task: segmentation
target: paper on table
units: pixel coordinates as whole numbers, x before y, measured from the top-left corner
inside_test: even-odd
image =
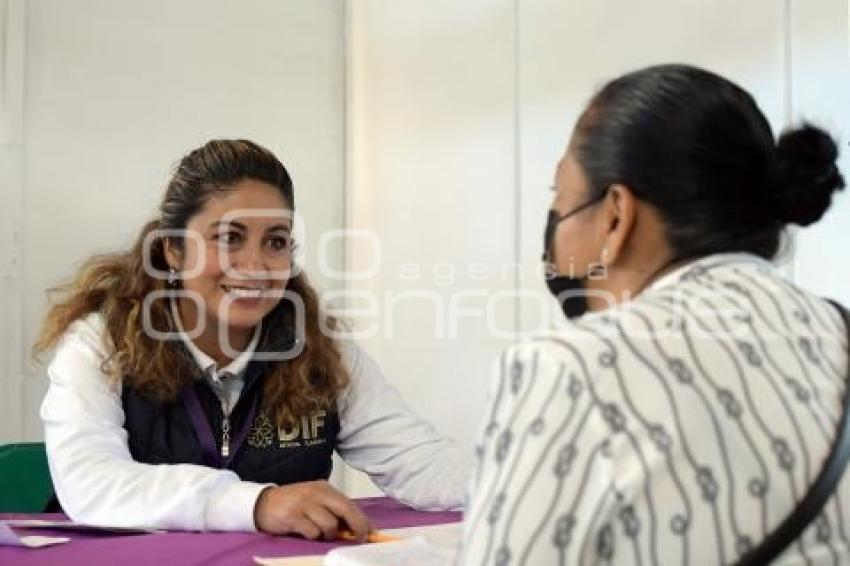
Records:
[[[325,556],[324,566],[450,566],[453,562],[462,537],[462,524],[450,524],[407,528],[384,531],[404,539],[399,542],[365,545],[335,549]]]
[[[324,561],[324,566],[451,566],[453,553],[445,553],[427,542],[424,537],[415,537],[398,542],[365,545],[335,549],[327,554]]]
[[[463,533],[463,524],[459,522],[457,523],[439,524],[426,526],[391,529],[382,531],[387,534],[397,536],[402,539],[420,536],[425,538],[429,543],[442,548],[457,550],[460,545]]]
[[[258,566],[323,566],[324,562],[324,556],[319,555],[315,556],[305,556],[285,558],[270,558],[254,557],[254,563]]]
[[[0,545],[15,546],[23,546],[31,548],[37,548],[51,545],[67,543],[71,540],[66,537],[58,537],[36,536],[35,535],[19,537],[4,521],[0,521]]]
[[[154,529],[123,527],[110,527],[98,526],[68,521],[58,521],[38,519],[14,519],[6,521],[7,525],[16,528],[44,528],[96,533],[129,535],[134,534],[156,534],[164,531]]]
[[[382,532],[403,538],[400,542],[393,542],[341,547],[329,552],[326,556],[307,556],[288,558],[266,558],[254,557],[255,564],[259,566],[412,566],[447,566],[452,564],[461,540],[462,532],[462,524],[449,524],[386,530]]]

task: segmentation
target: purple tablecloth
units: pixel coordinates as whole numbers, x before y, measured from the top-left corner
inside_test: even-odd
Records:
[[[137,565],[180,566],[253,565],[253,556],[272,557],[287,557],[323,554],[347,543],[329,542],[313,542],[298,538],[242,533],[206,533],[172,532],[148,535],[131,535],[125,536],[85,534],[46,529],[19,529],[18,533],[68,536],[73,540],[66,544],[37,549],[0,546],[0,566],[57,565],[86,565],[133,566]],[[460,522],[462,514],[450,512],[431,513],[419,512],[388,498],[370,498],[357,501],[376,529],[384,529]],[[0,519],[21,518],[34,518],[65,519],[62,515],[51,514],[28,515],[8,515],[0,515]]]

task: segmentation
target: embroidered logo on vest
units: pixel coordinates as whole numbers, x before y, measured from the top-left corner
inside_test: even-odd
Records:
[[[312,413],[308,416],[304,416],[290,427],[277,427],[277,436],[280,448],[291,448],[305,446],[313,446],[323,444],[327,442],[323,434],[325,426],[326,411],[321,410]],[[269,448],[275,440],[275,428],[273,423],[265,412],[260,412],[255,419],[247,440],[249,446],[256,448]]]
[[[278,439],[282,448],[319,445],[327,442],[321,431],[325,428],[325,418],[327,415],[326,410],[314,411],[310,416],[302,416],[300,422],[296,422],[293,426],[288,428],[284,427],[278,428]]]
[[[249,446],[256,448],[266,448],[272,445],[274,438],[274,425],[265,412],[260,412],[255,419],[247,440]]]

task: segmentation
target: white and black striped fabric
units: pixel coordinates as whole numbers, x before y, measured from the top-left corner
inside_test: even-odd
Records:
[[[720,254],[697,260],[663,277],[635,299],[509,349],[499,359],[477,452],[478,462],[466,517],[464,544],[458,559],[460,564],[533,565],[582,564],[688,565],[731,564],[766,535],[792,510],[814,480],[827,455],[840,420],[848,363],[847,333],[835,307],[785,281],[770,263],[748,254]],[[784,564],[850,564],[850,477],[847,473],[824,512],[779,561]]]

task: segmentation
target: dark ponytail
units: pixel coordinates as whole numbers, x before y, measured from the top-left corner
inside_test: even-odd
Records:
[[[665,222],[666,236],[676,256],[682,258],[725,252],[750,252],[772,260],[780,249],[785,226],[791,223],[806,226],[818,220],[829,207],[833,193],[845,186],[835,163],[838,153],[835,142],[823,131],[808,125],[784,133],[776,143],[768,121],[747,92],[730,81],[708,71],[685,65],[660,65],[629,73],[610,82],[593,98],[576,126],[572,146],[595,194],[601,194],[614,184],[625,184],[643,201],[656,208]]]

